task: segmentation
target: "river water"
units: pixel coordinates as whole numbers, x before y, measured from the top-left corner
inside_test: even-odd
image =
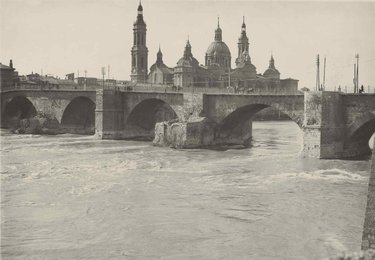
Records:
[[[67,135],[50,136],[14,135],[5,130],[1,130],[1,247],[3,259],[323,259],[343,251],[359,250],[363,226],[370,161],[354,161],[303,159],[298,157],[302,133],[293,122],[255,122],[253,126],[254,146],[248,149],[235,149],[223,151],[207,150],[178,150],[154,147],[149,142],[98,140],[91,136]]]

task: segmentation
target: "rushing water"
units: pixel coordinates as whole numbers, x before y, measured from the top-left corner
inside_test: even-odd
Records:
[[[3,259],[322,259],[345,250],[359,250],[365,210],[370,161],[356,161],[303,159],[298,157],[301,135],[299,128],[292,122],[264,122],[253,124],[255,140],[253,148],[225,151],[203,150],[178,150],[154,147],[149,142],[98,140],[91,136],[68,135],[50,136],[12,135],[2,129],[1,166],[1,247]]]

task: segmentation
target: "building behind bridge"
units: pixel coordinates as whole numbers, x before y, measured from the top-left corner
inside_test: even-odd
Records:
[[[214,41],[208,46],[205,57],[205,65],[200,65],[197,59],[193,56],[191,42],[187,40],[182,57],[177,62],[176,66],[172,68],[163,63],[163,55],[160,48],[157,54],[156,61],[150,68],[148,72],[148,49],[146,45],[146,24],[143,18],[143,8],[140,2],[138,9],[138,13],[137,18],[133,25],[133,46],[131,50],[131,81],[135,83],[152,84],[160,84],[173,85],[177,87],[188,88],[192,87],[213,88],[227,88],[246,93],[264,93],[293,94],[298,92],[298,80],[289,78],[285,79],[280,79],[280,72],[276,69],[274,56],[271,55],[268,67],[263,74],[257,72],[256,66],[252,64],[249,52],[249,41],[246,31],[246,25],[244,19],[241,28],[241,33],[237,43],[238,47],[238,53],[235,62],[235,69],[231,68],[231,53],[222,36],[222,30],[218,21],[214,37]]]
[[[18,77],[18,73],[13,66],[13,62],[11,59],[8,66],[1,63],[0,64],[0,90],[5,90],[14,88],[18,83],[19,79]]]
[[[124,81],[112,79],[102,79],[98,79],[94,77],[75,77],[74,73],[67,74],[64,80],[63,79],[49,75],[41,75],[41,74],[32,72],[32,73],[25,75],[18,75],[18,73],[13,66],[12,59],[9,66],[0,63],[0,80],[1,78],[0,86],[0,90],[3,91],[15,89],[26,89],[49,90],[94,90],[105,87],[106,88],[117,87],[122,88],[126,88],[129,86],[135,86],[129,81]]]
[[[274,56],[271,55],[268,68],[263,73],[258,73],[256,66],[252,63],[249,50],[249,40],[247,35],[245,21],[242,22],[241,31],[238,41],[238,50],[235,61],[235,68],[232,68],[232,55],[227,45],[223,40],[222,30],[218,19],[213,41],[208,47],[204,59],[204,65],[200,65],[198,61],[193,55],[192,46],[189,40],[187,40],[182,56],[177,62],[175,67],[168,67],[163,60],[163,54],[159,46],[155,63],[148,68],[148,49],[146,45],[146,24],[143,18],[143,6],[139,4],[137,18],[133,26],[133,46],[131,52],[131,81],[117,81],[113,79],[99,79],[92,77],[75,77],[74,73],[67,74],[65,79],[33,73],[23,76],[18,76],[11,61],[9,66],[1,64],[1,90],[15,87],[27,89],[81,89],[92,90],[103,87],[117,87],[129,90],[135,89],[146,90],[155,90],[159,89],[163,91],[177,90],[202,92],[235,92],[260,94],[258,93],[292,94],[298,93],[298,80],[290,78],[280,79],[280,71],[276,68]]]

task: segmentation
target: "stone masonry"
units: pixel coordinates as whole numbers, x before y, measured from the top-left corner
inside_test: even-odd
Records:
[[[364,227],[362,241],[362,248],[363,250],[370,249],[375,249],[375,138],[374,141],[372,156],[372,161],[370,173],[368,192],[367,201],[367,205],[366,209]]]

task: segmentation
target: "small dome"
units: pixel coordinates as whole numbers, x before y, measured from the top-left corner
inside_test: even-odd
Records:
[[[275,68],[268,68],[263,74],[264,77],[268,78],[272,78],[279,79],[280,77],[280,72]]]
[[[186,59],[183,57],[177,62],[177,66],[182,67],[195,67],[199,66],[199,62],[193,57],[190,57]]]
[[[213,41],[209,46],[206,52],[207,56],[220,55],[218,54],[223,55],[223,54],[229,56],[231,55],[228,47],[224,42],[220,41]]]
[[[274,79],[280,79],[280,72],[275,68],[273,55],[271,53],[271,57],[269,63],[269,67],[263,74],[264,77]]]

